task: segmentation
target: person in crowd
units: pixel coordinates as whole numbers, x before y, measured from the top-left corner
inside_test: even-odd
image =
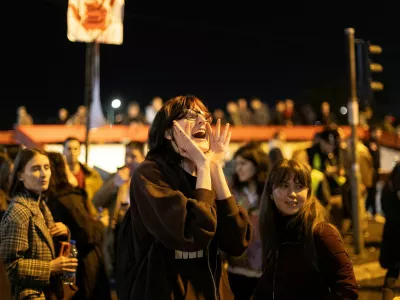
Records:
[[[10,158],[4,153],[0,153],[0,222],[2,218],[2,217],[8,206],[9,202],[9,184],[12,171],[13,167],[13,164]]]
[[[259,144],[255,143],[250,143],[244,145],[236,151],[233,157],[235,161],[235,171],[233,175],[231,190],[238,204],[246,208],[252,224],[253,224],[253,238],[247,250],[240,256],[233,256],[227,255],[226,259],[228,264],[228,274],[231,288],[235,296],[235,300],[246,300],[250,299],[261,275],[262,267],[262,262],[261,243],[258,228],[259,204],[270,166],[268,155],[262,150]]]
[[[47,190],[50,182],[51,172],[49,159],[46,153],[40,150],[26,148],[17,155],[11,179],[10,192],[11,202],[0,223],[0,259],[4,263],[12,288],[13,299],[52,299],[52,295],[59,299],[63,297],[61,275],[65,272],[75,272],[78,265],[78,259],[59,256],[55,249],[58,242],[68,240],[69,236],[69,230],[63,223],[54,221],[51,213],[44,200],[44,194]]]
[[[63,154],[65,155],[69,168],[78,181],[78,187],[82,189],[86,192],[87,196],[85,206],[88,212],[93,216],[97,216],[98,212],[92,202],[93,197],[97,191],[102,187],[103,181],[98,171],[91,167],[86,164],[80,162],[79,157],[81,154],[81,143],[77,138],[73,137],[68,137],[63,144]]]
[[[229,286],[226,270],[222,266],[221,251],[238,257],[247,249],[251,236],[252,228],[245,208],[238,206],[228,187],[222,168],[223,160],[228,149],[231,135],[228,123],[222,132],[218,121],[214,132],[210,127],[211,115],[201,100],[192,95],[175,97],[166,102],[157,114],[149,131],[149,151],[144,162],[138,166],[132,176],[130,196],[134,245],[134,278],[124,279],[131,281],[129,294],[132,299],[234,299]]]
[[[78,251],[79,266],[76,275],[76,284],[79,288],[78,292],[75,294],[74,299],[111,299],[111,294],[104,264],[104,256],[102,250],[102,245],[104,238],[104,226],[102,222],[89,215],[85,208],[84,204],[87,196],[83,190],[77,187],[77,181],[69,169],[65,159],[61,153],[53,152],[48,153],[52,174],[48,192],[47,204],[53,216],[55,221],[61,222],[67,225],[71,234],[71,239],[75,240]]]
[[[326,211],[316,198],[311,195],[311,176],[308,168],[294,160],[284,160],[273,167],[266,183],[260,205],[260,233],[262,244],[263,266],[263,273],[253,295],[253,300],[268,299],[358,299],[358,286],[356,281],[352,263],[345,249],[339,232],[329,221]]]
[[[383,234],[379,261],[382,267],[388,270],[386,274],[383,289],[383,300],[390,300],[394,298],[395,294],[393,289],[395,288],[397,279],[399,278],[400,270],[400,253],[398,240],[400,235],[400,162],[398,162],[393,169],[382,191],[381,197],[382,201],[382,208],[386,218]]]
[[[129,192],[130,179],[133,172],[140,163],[144,161],[145,157],[144,152],[144,143],[130,142],[125,147],[125,165],[119,168],[117,172],[111,175],[105,183],[93,197],[93,203],[95,207],[100,208],[107,209],[109,213],[108,227],[106,232],[105,251],[106,263],[107,271],[110,277],[115,277],[116,261],[115,253],[117,253],[117,235],[119,228],[124,216],[130,205]]]

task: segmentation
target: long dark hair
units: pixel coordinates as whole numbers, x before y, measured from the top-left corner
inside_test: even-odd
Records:
[[[303,165],[293,160],[282,160],[273,166],[268,179],[266,183],[260,205],[260,219],[259,224],[262,244],[263,260],[263,264],[264,268],[271,267],[275,261],[275,252],[277,249],[277,235],[275,223],[277,218],[278,210],[272,197],[273,190],[280,184],[293,176],[295,180],[308,188],[307,200],[299,213],[294,216],[288,225],[290,227],[300,224],[301,241],[305,243],[306,253],[315,253],[313,237],[314,232],[318,229],[318,225],[325,223],[329,223],[329,219],[327,211],[319,202],[316,198],[311,195],[311,178],[310,171]]]
[[[251,142],[239,148],[235,153],[233,157],[235,159],[239,156],[243,158],[252,162],[256,168],[255,180],[257,185],[257,195],[261,196],[264,188],[265,182],[267,178],[270,166],[270,162],[267,154],[266,154],[258,143]],[[241,189],[249,184],[247,182],[240,182],[240,181],[236,172],[233,173],[232,180],[232,188],[237,189]]]
[[[55,152],[49,152],[48,155],[50,163],[50,166],[52,174],[47,195],[50,196],[55,196],[62,192],[73,189],[72,185],[69,183],[66,171],[65,162],[63,157],[61,153]]]
[[[47,157],[48,157],[47,153],[44,151],[37,148],[25,148],[19,152],[14,162],[14,167],[11,178],[10,191],[10,197],[14,197],[18,194],[22,193],[26,190],[24,184],[19,180],[18,176],[24,169],[27,164],[34,156],[39,155],[43,155]]]
[[[196,105],[205,112],[208,112],[208,110],[200,99],[191,95],[186,96],[178,96],[167,101],[157,113],[149,131],[148,141],[149,151],[146,157],[147,159],[151,159],[156,156],[162,155],[169,164],[177,164],[182,163],[183,157],[173,149],[172,141],[165,137],[165,133],[170,130],[171,136],[173,140],[173,133],[172,126],[174,120],[178,120],[184,118],[184,109],[193,109]]]

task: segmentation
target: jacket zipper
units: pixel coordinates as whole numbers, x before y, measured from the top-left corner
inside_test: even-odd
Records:
[[[275,257],[276,257],[274,270],[273,283],[273,290],[272,292],[273,296],[273,300],[275,299],[275,288],[276,278],[276,274],[278,262],[279,252],[279,247],[276,251]]]
[[[218,299],[217,294],[215,281],[213,273],[211,269],[210,262],[209,248],[211,241],[210,242],[207,247],[207,260],[209,272],[210,272],[213,283],[214,296],[215,298],[213,299]]]
[[[279,245],[277,250],[276,251],[275,257],[276,257],[274,270],[273,281],[273,289],[272,293],[273,297],[273,300],[275,299],[275,292],[276,278],[276,274],[278,263],[279,253],[279,249],[282,245],[291,244],[296,244],[298,243],[290,242],[286,242]]]

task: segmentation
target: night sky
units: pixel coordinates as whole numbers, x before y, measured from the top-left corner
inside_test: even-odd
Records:
[[[258,4],[233,3],[189,1],[184,5],[172,3],[128,0],[125,7],[124,42],[121,46],[101,45],[101,100],[105,111],[111,100],[117,97],[126,103],[135,99],[144,107],[155,94],[167,99],[177,95],[190,93],[202,98],[210,108],[225,107],[226,101],[257,96],[271,106],[279,99],[292,98],[297,103],[312,103],[316,105],[324,100],[330,101],[335,109],[346,104],[346,74],[347,66],[344,28],[354,26],[357,36],[382,46],[384,52],[375,59],[385,67],[384,72],[375,78],[385,83],[385,90],[376,95],[381,113],[393,112],[399,116],[400,85],[398,71],[400,67],[400,41],[398,37],[399,23],[398,18],[392,18],[377,4],[368,8],[346,11],[343,6],[334,6],[328,2],[321,6],[294,6],[286,2],[273,7],[265,1]],[[85,44],[68,42],[66,35],[66,22],[67,0],[37,0],[29,2],[11,25],[13,36],[6,37],[3,75],[6,79],[3,89],[3,107],[0,120],[0,129],[10,129],[16,118],[16,107],[25,105],[36,123],[44,122],[60,108],[65,107],[72,113],[84,102],[84,91]],[[14,3],[14,10],[18,10],[22,3]]]

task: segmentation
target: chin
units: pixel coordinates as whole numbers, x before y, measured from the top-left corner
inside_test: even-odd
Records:
[[[202,149],[203,153],[206,153],[210,149],[208,141],[203,142],[197,143],[197,145],[200,149],[201,151]]]

